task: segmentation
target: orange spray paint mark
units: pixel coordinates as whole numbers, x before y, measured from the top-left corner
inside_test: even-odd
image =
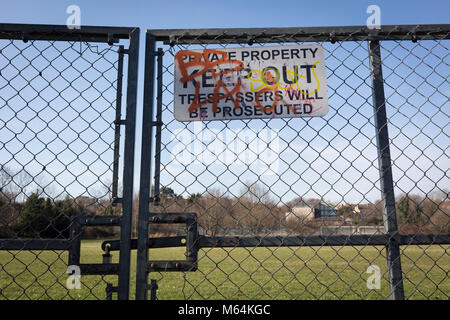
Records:
[[[201,52],[197,52],[188,50],[178,52],[175,56],[181,75],[180,82],[185,83],[194,80],[203,76],[206,72],[210,72],[212,78],[216,80],[216,84],[212,96],[200,102],[199,100],[200,88],[200,81],[195,81],[195,93],[193,101],[189,107],[188,111],[192,112],[204,105],[210,103],[212,104],[212,111],[217,113],[218,104],[220,100],[230,98],[233,102],[235,108],[240,108],[239,104],[235,98],[236,94],[240,92],[241,82],[239,78],[232,90],[228,90],[227,86],[223,83],[222,78],[224,75],[233,73],[242,70],[244,67],[244,62],[237,60],[229,59],[227,52],[211,49],[205,49]],[[218,71],[217,73],[216,68],[225,64],[231,64],[236,67]],[[201,70],[195,73],[188,75],[188,69],[192,67],[201,67]],[[210,57],[216,57],[215,61],[211,61]],[[189,56],[189,61],[185,62],[184,59]],[[225,93],[221,92],[222,87]]]

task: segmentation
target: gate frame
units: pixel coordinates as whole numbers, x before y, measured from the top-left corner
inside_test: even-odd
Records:
[[[286,28],[244,28],[222,29],[149,29],[146,33],[145,76],[144,92],[140,186],[138,229],[138,240],[132,244],[137,250],[136,300],[147,299],[148,283],[148,248],[183,246],[177,237],[164,237],[148,239],[151,204],[158,205],[159,176],[160,172],[161,135],[162,67],[162,49],[155,50],[157,42],[172,46],[176,44],[221,44],[222,40],[229,44],[247,44],[251,46],[253,43],[308,42],[368,41],[368,54],[372,84],[373,110],[375,132],[377,144],[383,216],[386,233],[382,235],[351,235],[272,237],[215,237],[197,236],[196,249],[209,247],[282,246],[330,246],[383,245],[386,249],[390,288],[390,299],[395,300],[404,300],[404,294],[399,245],[426,244],[450,244],[450,234],[398,234],[390,152],[380,48],[380,41],[387,40],[450,40],[450,24],[436,24],[434,25],[395,25],[383,26],[379,29],[369,29],[364,26]],[[151,181],[153,133],[153,127],[157,128],[154,172],[155,184],[155,199],[151,194]],[[157,73],[156,120],[153,119],[155,94],[155,57],[157,57]]]
[[[140,29],[133,27],[117,27],[83,26],[78,29],[70,29],[64,25],[14,24],[0,24],[0,39],[7,40],[22,40],[26,42],[30,40],[77,42],[99,42],[106,43],[111,45],[125,39],[129,39],[129,46],[125,50],[121,45],[118,52],[119,65],[118,72],[116,109],[121,107],[122,90],[126,90],[126,112],[124,120],[117,119],[117,113],[116,118],[115,140],[117,138],[118,126],[125,125],[125,141],[123,161],[123,193],[122,198],[117,198],[118,160],[116,151],[119,142],[114,140],[114,149],[113,191],[114,203],[122,203],[122,216],[109,216],[77,217],[71,222],[71,239],[0,239],[0,250],[65,250],[69,251],[68,265],[74,264],[80,266],[81,274],[97,275],[112,274],[118,275],[118,287],[111,290],[118,293],[118,299],[125,300],[129,299],[130,265],[130,245],[133,202],[133,190],[135,139],[137,92],[139,48],[139,41]],[[120,226],[120,255],[118,264],[80,264],[80,234],[83,226],[89,225]],[[127,88],[123,89],[121,74],[123,54],[128,54],[127,81]]]

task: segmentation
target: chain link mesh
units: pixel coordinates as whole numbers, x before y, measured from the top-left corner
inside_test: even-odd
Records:
[[[26,250],[26,244],[41,239],[70,239],[70,229],[74,217],[82,215],[120,215],[120,206],[112,206],[112,185],[115,139],[116,100],[118,73],[118,45],[65,40],[72,37],[70,33],[60,34],[50,33],[55,40],[47,40],[49,36],[41,31],[42,41],[38,38],[18,40],[15,33],[7,34],[3,31],[0,46],[0,240],[23,240],[16,250],[6,250],[0,245],[0,299],[104,299],[106,282],[114,283],[118,280],[111,276],[82,276],[79,290],[69,290],[67,286],[68,251],[62,250],[32,250]],[[98,240],[85,240],[82,247],[82,262],[87,263],[101,262],[101,253]],[[91,239],[117,236],[118,230],[106,227],[86,228],[83,236]]]
[[[161,150],[155,150],[162,163],[156,172],[161,186],[155,195],[160,201],[150,209],[157,212],[197,212],[200,236],[234,236],[241,239],[248,237],[285,237],[293,235],[384,235],[380,181],[370,67],[367,41],[351,41],[360,33],[350,34],[342,41],[315,41],[312,35],[307,43],[320,44],[325,50],[330,111],[325,117],[184,122],[177,121],[173,115],[174,92],[174,56],[179,50],[210,49],[279,45],[306,44],[295,40],[302,31],[270,37],[266,34],[247,35],[251,45],[239,43],[225,31],[221,34],[173,32],[163,49]],[[398,227],[400,234],[448,234],[450,229],[449,182],[449,64],[447,35],[432,36],[432,40],[417,40],[410,35],[395,41],[381,41],[381,51]],[[180,275],[172,273],[149,273],[159,281],[159,299],[389,299],[389,281],[385,246],[364,245],[277,247],[258,246],[204,248],[199,250],[198,270]],[[431,243],[424,245],[400,246],[405,299],[447,299],[450,295],[449,265],[449,245]],[[182,227],[163,227],[154,225],[150,228],[151,236],[186,234]],[[150,257],[173,260],[180,251],[176,249],[150,249]],[[380,289],[369,289],[367,285],[375,265],[381,272]],[[275,156],[262,156],[267,152]]]
[[[235,236],[237,246],[201,248],[199,252],[197,271],[180,273],[150,272],[150,278],[158,280],[158,299],[385,299],[390,297],[386,247],[370,245],[263,246],[263,240],[275,237],[283,241],[290,236],[366,235],[370,237],[385,234],[383,215],[368,45],[358,30],[336,40],[332,34],[322,33],[306,38],[302,30],[291,29],[284,34],[244,34],[250,44],[239,44],[226,33],[194,36],[184,32],[169,38],[170,45],[160,45],[164,53],[162,73],[161,148],[154,153],[161,161],[155,172],[158,179],[152,190],[152,213],[196,212],[200,237],[215,239]],[[67,290],[68,251],[44,248],[47,240],[71,240],[72,218],[79,215],[121,215],[121,205],[112,203],[121,193],[114,189],[117,163],[116,141],[119,45],[75,40],[67,33],[51,34],[52,40],[47,37],[19,40],[15,32],[6,37],[3,31],[0,44],[0,299],[104,299],[106,285],[117,282],[114,276],[82,276],[80,290]],[[396,40],[380,40],[398,230],[401,235],[412,235],[411,241],[425,234],[450,234],[449,180],[448,34],[430,32],[426,40],[416,40],[413,32]],[[330,111],[325,117],[210,121],[189,123],[176,121],[173,113],[174,55],[181,49],[224,48],[300,44],[299,37],[325,48]],[[435,244],[431,237],[427,244],[402,245],[400,249],[405,299],[448,299],[450,292],[448,244]],[[99,240],[87,240],[82,243],[81,263],[101,263]],[[151,237],[185,235],[189,226],[155,225],[151,225]],[[184,256],[180,248],[151,249],[149,253],[150,260],[178,260]],[[83,229],[85,238],[117,237],[118,228],[95,227]],[[368,288],[369,278],[380,271],[380,289]],[[43,239],[43,250],[28,250],[26,246]],[[252,237],[261,243],[240,247],[239,242]],[[20,240],[14,249],[5,249],[6,241]]]

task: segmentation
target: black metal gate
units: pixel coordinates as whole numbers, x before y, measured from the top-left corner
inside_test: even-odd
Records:
[[[0,207],[0,299],[76,299],[109,298],[116,291],[119,299],[129,299],[131,218],[132,214],[134,153],[139,35],[139,28],[89,27],[70,29],[65,26],[41,25],[0,24],[0,172],[1,176]],[[112,262],[109,248],[96,243],[82,247],[82,232],[93,228],[97,237],[114,236],[113,227],[120,230],[120,256],[117,262]],[[105,250],[102,263],[93,263],[101,258],[101,249]],[[117,275],[118,279],[107,275]]]
[[[146,34],[143,115],[139,196],[133,200],[133,188],[138,70],[139,28],[93,27],[70,29],[63,26],[0,24],[0,299],[113,299],[130,299],[130,291],[141,299],[171,299],[445,299],[450,296],[450,259],[449,140],[449,25],[386,26],[375,30],[359,27],[162,30],[148,30]],[[250,48],[274,44],[278,46],[317,43],[325,49],[329,105],[329,113],[322,117],[178,122],[173,113],[175,55],[179,50],[194,49]],[[133,216],[138,199],[137,238],[132,237]]]
[[[449,261],[448,156],[448,43],[449,25],[425,25],[421,26],[384,26],[378,30],[356,27],[167,30],[147,30],[146,45],[139,218],[138,222],[136,299],[146,299],[148,290],[164,299],[255,299],[305,299],[448,298],[450,291],[448,272]],[[322,44],[326,53],[330,112],[322,118],[259,119],[192,122],[178,122],[173,115],[174,60],[177,51],[187,49],[210,49],[312,43]],[[274,150],[277,156],[262,163],[265,169],[280,161],[275,177],[268,177],[257,168],[261,152]],[[252,139],[261,141],[264,147],[260,153],[241,159],[238,152],[250,152]],[[381,284],[378,290],[369,287],[367,274],[378,269]],[[237,133],[218,148],[212,145],[230,131]],[[277,131],[276,140],[258,135],[265,130]],[[186,246],[185,261],[176,249],[156,249]],[[226,151],[235,154],[232,162],[224,161]],[[236,151],[232,144],[241,142],[247,147]],[[251,138],[240,142],[243,130]],[[315,211],[312,219],[300,212]],[[421,260],[423,256],[431,257],[431,265]],[[206,163],[202,157],[206,152],[212,160]],[[424,152],[415,150],[419,144]],[[177,229],[168,225],[181,224]]]

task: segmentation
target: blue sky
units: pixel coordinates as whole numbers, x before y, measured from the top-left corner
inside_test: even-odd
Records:
[[[2,22],[21,23],[65,24],[67,18],[66,7],[74,3],[82,8],[82,25],[127,26],[134,26],[142,28],[194,28],[249,27],[283,27],[306,26],[355,25],[364,25],[367,17],[366,8],[373,4],[380,6],[382,11],[382,24],[407,24],[448,23],[449,2],[444,0],[418,1],[351,1],[347,0],[335,1],[301,1],[297,0],[275,1],[237,1],[233,0],[223,1],[208,1],[204,0],[190,1],[185,0],[177,1],[115,1],[93,0],[81,1],[53,1],[45,0],[35,1],[3,0],[0,18]]]
[[[141,117],[144,46],[144,29],[228,28],[247,27],[289,27],[365,25],[368,15],[365,11],[369,5],[378,5],[381,9],[381,25],[406,24],[443,24],[449,22],[448,14],[450,7],[450,1],[288,1],[203,1],[97,1],[46,1],[16,1],[3,0],[0,15],[0,22],[5,23],[53,24],[65,24],[68,16],[65,9],[70,5],[75,4],[81,8],[81,25],[139,27],[141,31],[141,47],[139,77],[136,149],[140,150]],[[135,185],[137,185],[140,155],[137,150],[136,155],[136,170]],[[377,158],[372,147],[369,157],[371,161]],[[372,181],[377,178],[377,172],[372,172],[370,177]],[[397,150],[393,150],[393,157],[395,158]],[[357,202],[362,199],[353,197]],[[445,172],[447,163],[442,168]],[[387,87],[387,95],[391,94]],[[442,170],[437,175],[442,176]],[[442,156],[448,161],[448,157]]]

